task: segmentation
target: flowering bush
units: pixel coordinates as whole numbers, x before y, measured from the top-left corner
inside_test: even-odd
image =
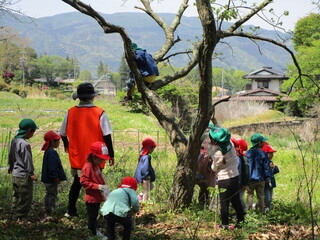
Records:
[[[15,76],[15,74],[10,71],[6,70],[4,70],[2,74],[3,79],[4,79],[7,84],[11,84],[10,83]]]

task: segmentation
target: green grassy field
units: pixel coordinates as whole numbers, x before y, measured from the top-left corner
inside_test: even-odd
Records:
[[[127,107],[119,104],[115,100],[99,98],[94,101],[96,105],[106,110],[114,131],[113,136],[116,162],[115,166],[105,168],[104,173],[107,184],[114,190],[124,176],[133,176],[137,164],[138,152],[142,139],[146,137],[153,137],[160,145],[152,155],[152,161],[157,177],[155,188],[152,192],[150,203],[144,205],[136,220],[136,226],[132,239],[267,239],[310,239],[310,224],[306,183],[313,177],[316,182],[313,191],[319,192],[319,182],[316,178],[319,174],[319,141],[314,144],[310,144],[305,141],[296,133],[298,137],[281,135],[281,129],[269,136],[269,142],[277,151],[273,160],[280,169],[280,173],[276,175],[277,187],[274,191],[274,209],[270,214],[262,216],[250,211],[246,216],[247,222],[243,229],[232,231],[222,231],[214,228],[215,224],[219,219],[216,212],[205,209],[197,203],[197,197],[198,187],[195,187],[194,202],[190,208],[176,212],[167,211],[166,205],[176,165],[176,158],[165,134],[154,117],[136,113],[130,113]],[[0,127],[1,131],[0,188],[0,226],[2,230],[0,234],[0,239],[84,239],[89,236],[89,232],[86,228],[86,210],[81,198],[79,200],[80,218],[68,220],[62,217],[66,209],[68,192],[70,181],[65,182],[60,186],[59,199],[59,205],[56,216],[50,220],[44,219],[44,213],[42,209],[42,201],[44,194],[44,185],[38,181],[34,188],[34,204],[31,213],[32,222],[28,224],[14,224],[8,220],[10,209],[12,189],[11,176],[6,173],[7,163],[7,151],[8,145],[21,119],[27,117],[33,118],[40,128],[30,141],[33,151],[36,174],[40,177],[43,153],[40,149],[43,142],[43,134],[49,130],[59,130],[64,115],[69,108],[77,104],[77,101],[69,100],[45,99],[23,99],[10,94],[0,92]],[[250,121],[257,119],[268,121],[278,121],[279,112],[270,111],[260,116],[251,117]],[[60,146],[58,150],[68,177],[70,179],[68,156]],[[319,219],[320,200],[318,194],[314,194],[313,205]],[[221,125],[244,124],[249,120],[239,120],[235,122]],[[308,230],[298,233],[297,226]],[[277,235],[273,238],[272,232]],[[246,140],[251,136],[245,136]],[[103,219],[99,222],[103,225]],[[305,233],[305,238],[301,237]]]

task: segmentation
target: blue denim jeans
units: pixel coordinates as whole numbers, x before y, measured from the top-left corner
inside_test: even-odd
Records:
[[[265,187],[264,192],[265,199],[264,197],[265,204],[265,208],[269,208],[267,209],[271,210],[272,202],[273,192],[273,188]]]

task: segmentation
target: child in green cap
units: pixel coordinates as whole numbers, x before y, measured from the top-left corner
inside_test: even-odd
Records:
[[[138,47],[136,43],[132,43],[132,50],[134,51],[136,63],[137,63],[137,66],[140,71],[143,80],[147,86],[152,83],[156,80],[156,76],[159,76],[159,71],[155,61],[152,56],[152,55],[148,53],[145,49],[141,48]],[[135,87],[135,83],[134,78],[132,72],[130,72],[130,77],[128,81],[126,83],[126,90],[127,94],[121,102],[128,102],[128,101],[132,100],[132,95],[134,91]]]
[[[271,173],[270,168],[270,160],[265,152],[259,149],[263,147],[267,138],[262,135],[258,133],[256,133],[251,136],[251,140],[252,146],[246,153],[248,159],[249,169],[249,185],[247,189],[247,201],[248,209],[251,210],[253,206],[253,196],[255,191],[258,201],[259,209],[261,213],[264,213],[264,192],[265,184],[270,182]]]
[[[11,142],[8,162],[9,166],[8,173],[13,175],[13,196],[12,201],[11,216],[13,220],[23,219],[27,218],[30,210],[33,196],[33,181],[36,181],[38,179],[34,173],[34,168],[32,160],[32,154],[31,147],[27,140],[31,138],[38,127],[32,119],[23,119],[19,124],[19,129],[17,133]]]
[[[213,171],[217,174],[219,191],[220,205],[220,209],[221,225],[215,226],[218,228],[228,229],[232,229],[235,227],[241,227],[241,225],[244,220],[244,212],[243,208],[241,204],[239,192],[240,189],[239,184],[239,178],[238,163],[237,158],[236,151],[230,140],[231,139],[231,135],[227,129],[223,128],[214,127],[210,129],[209,136],[211,141],[211,145],[215,148],[215,151],[211,151],[211,157],[213,161],[211,167]],[[229,226],[229,207],[230,203],[231,203],[236,212],[237,218],[237,223],[233,226]]]

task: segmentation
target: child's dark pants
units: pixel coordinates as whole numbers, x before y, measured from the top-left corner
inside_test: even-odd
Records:
[[[105,218],[107,222],[107,234],[108,240],[114,240],[116,239],[115,234],[115,224],[118,223],[122,225],[123,225],[124,229],[123,234],[123,240],[130,240],[130,237],[132,229],[132,219],[130,216],[126,217],[120,217],[111,213],[109,213],[109,214],[105,216]]]
[[[100,205],[100,203],[86,203],[87,213],[88,217],[88,221],[87,225],[89,230],[91,231],[93,235],[96,235],[97,233],[97,219],[99,211]]]

